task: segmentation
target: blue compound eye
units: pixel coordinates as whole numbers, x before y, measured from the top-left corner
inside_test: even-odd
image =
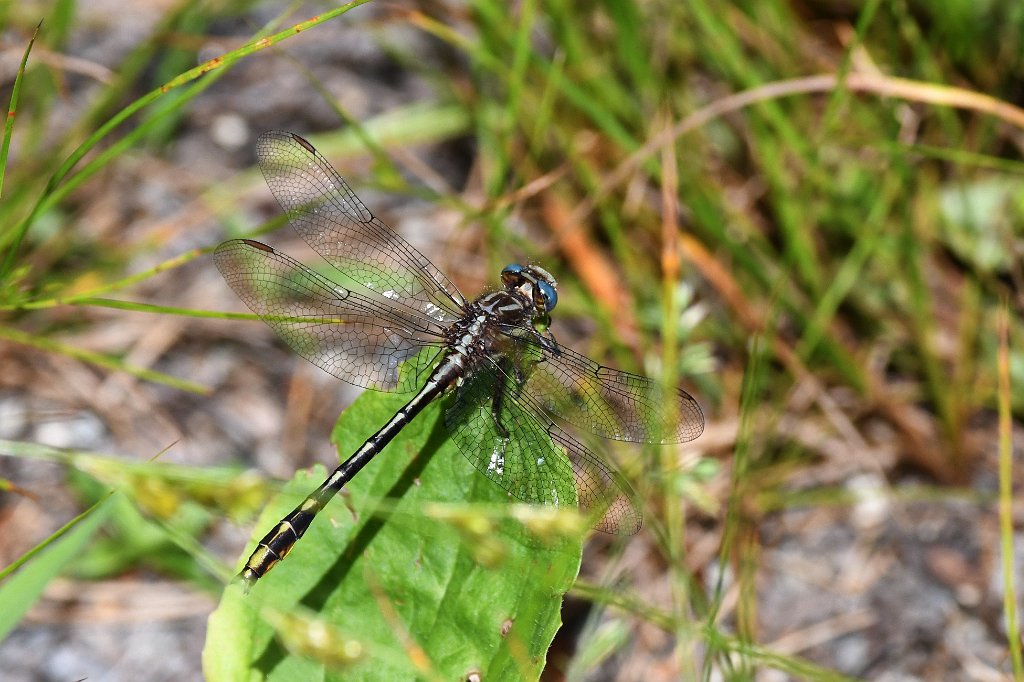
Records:
[[[523,266],[519,264],[510,264],[505,266],[501,272],[501,280],[504,285],[508,287],[514,287],[519,285],[523,279],[522,274],[524,270]]]
[[[557,293],[553,286],[547,282],[542,280],[537,280],[537,288],[544,300],[546,312],[551,312],[555,307],[557,303]]]

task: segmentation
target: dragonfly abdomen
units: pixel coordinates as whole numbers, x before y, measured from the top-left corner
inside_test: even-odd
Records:
[[[331,476],[307,497],[258,543],[238,577],[244,583],[246,590],[278,563],[285,558],[310,525],[315,517],[340,490],[409,423],[432,401],[454,383],[465,371],[465,356],[459,353],[450,353],[437,367],[421,390],[351,456],[335,469]]]

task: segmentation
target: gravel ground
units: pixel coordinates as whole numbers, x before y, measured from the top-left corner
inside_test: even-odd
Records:
[[[757,639],[779,652],[796,654],[853,676],[879,680],[998,680],[1006,667],[995,509],[968,501],[884,500],[866,491],[884,489],[890,453],[881,446],[859,454],[877,461],[864,467],[838,455],[808,469],[806,485],[841,484],[861,500],[851,508],[811,507],[774,514],[753,531],[759,540]],[[243,462],[273,477],[289,478],[296,468],[334,460],[328,436],[335,417],[358,393],[285,351],[262,324],[74,308],[24,318],[25,327],[66,323],[60,341],[91,350],[123,353],[128,361],[209,386],[210,395],[194,395],[93,368],[58,355],[0,343],[0,437],[145,459],[172,445],[161,460],[198,467]],[[128,270],[139,271],[187,250],[220,242],[226,236],[221,220],[203,200],[205,192],[252,164],[254,135],[272,127],[307,132],[336,127],[336,116],[313,90],[301,70],[306,67],[359,119],[432,98],[431,86],[391,61],[361,24],[381,18],[384,10],[365,7],[237,66],[189,106],[172,141],[161,155],[131,153],[74,194],[79,213],[73,238],[83,242],[145,244]],[[0,643],[0,669],[4,680],[198,680],[206,618],[216,599],[140,568],[104,581],[56,580],[19,628]],[[8,564],[80,511],[59,466],[26,459],[0,458],[0,474],[37,498],[3,492],[0,501],[0,564]],[[85,3],[67,52],[99,67],[113,69],[160,15],[161,5],[103,2]],[[485,286],[484,268],[463,245],[436,239],[455,218],[427,205],[396,205],[393,197],[368,191],[364,199],[470,292]],[[133,300],[208,310],[242,310],[207,257],[154,278],[130,293]],[[676,679],[670,636],[643,624],[627,649],[589,679]],[[623,559],[641,597],[659,604],[667,598],[666,570],[642,535]],[[698,517],[688,538],[687,561],[709,590],[718,577],[715,530]],[[68,129],[101,86],[87,75],[71,76],[51,122],[54,132]],[[462,188],[472,160],[466,144],[414,151],[453,187]],[[279,211],[259,179],[238,187],[234,221],[253,226]],[[231,47],[272,15],[251,14],[244,24],[217,26],[200,51],[204,59]],[[387,39],[440,64],[451,58],[440,46],[396,21],[384,31]],[[248,531],[225,520],[212,529],[205,545],[229,564],[240,553]],[[737,430],[729,415],[712,415],[707,434],[694,445],[708,455],[727,455]],[[268,240],[300,258],[305,247],[285,229]],[[994,460],[983,465],[975,490],[994,492]],[[908,473],[888,480],[901,491],[917,482]],[[586,613],[574,607],[566,610],[569,633]],[[728,606],[735,603],[733,575],[722,577]],[[6,34],[4,50],[20,50],[25,36]],[[342,173],[365,173],[365,159]],[[766,672],[758,680],[785,679]]]

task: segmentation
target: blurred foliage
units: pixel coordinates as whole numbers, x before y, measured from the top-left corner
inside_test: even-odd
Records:
[[[271,60],[271,45],[312,39],[338,22],[362,27],[400,70],[431,84],[433,102],[356,121],[340,98],[330,102],[339,124],[318,131],[317,146],[331,156],[370,154],[378,184],[459,210],[467,241],[492,272],[511,259],[542,260],[561,283],[560,322],[586,338],[583,351],[623,367],[694,385],[712,424],[741,424],[730,443],[704,455],[740,458],[721,469],[733,492],[717,511],[709,500],[707,468],[663,454],[623,462],[648,502],[649,528],[672,576],[671,600],[656,617],[627,599],[616,605],[673,633],[684,668],[688,652],[714,643],[706,660],[740,679],[770,659],[765,652],[717,637],[727,630],[715,618],[723,595],[708,600],[685,561],[688,528],[684,502],[698,500],[701,514],[724,519],[721,566],[739,564],[743,599],[753,599],[752,539],[763,516],[788,505],[846,503],[842,488],[805,489],[815,471],[844,456],[870,469],[887,456],[885,485],[900,486],[899,471],[922,474],[942,495],[962,495],[994,463],[994,409],[1001,396],[1018,422],[1024,405],[1024,355],[1019,344],[1005,343],[1007,382],[997,391],[997,314],[1007,309],[1007,339],[1021,338],[1022,292],[1024,4],[1013,0],[786,2],[542,0],[382,4],[348,13],[335,5],[301,27],[275,3],[187,0],[163,5],[150,33],[106,66],[70,59],[89,38],[83,2],[0,4],[0,29],[9,63],[20,60],[39,18],[45,21],[22,75],[4,65],[0,93],[8,101],[19,86],[0,207],[0,336],[8,345],[59,355],[189,391],[199,388],[61,340],[92,323],[82,309],[112,307],[154,312],[126,292],[204,254],[196,249],[138,273],[134,263],[161,251],[160,235],[135,241],[78,228],[105,179],[133,159],[163,158],[187,128],[196,99],[241,60]],[[87,565],[100,575],[143,563],[206,586],[217,571],[192,543],[208,525],[212,496],[187,487],[164,520],[151,503],[167,492],[156,468],[128,481],[98,478],[109,488],[147,493],[119,497],[118,513]],[[465,187],[407,181],[408,147],[466,141],[471,157]],[[253,176],[244,174],[205,198],[232,233],[242,224],[229,201]],[[583,669],[625,641],[614,626],[602,626],[584,649]],[[834,678],[792,656],[769,664],[816,679]],[[429,38],[442,58],[427,58],[401,38],[412,29]],[[337,98],[300,64],[294,77],[308,85],[309,97]],[[212,62],[204,50],[214,37],[231,46]],[[64,564],[36,562],[42,584]],[[749,611],[735,629],[755,639]],[[202,314],[168,306],[163,314]],[[82,97],[81,79],[97,83]],[[784,425],[803,424],[820,438]]]

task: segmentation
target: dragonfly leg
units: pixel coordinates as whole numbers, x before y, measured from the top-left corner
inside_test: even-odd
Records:
[[[503,385],[510,373],[515,380],[517,396],[523,383],[523,376],[519,367],[510,362],[504,357],[499,363],[499,371],[496,376],[497,380],[494,387],[494,393],[491,403],[491,412],[496,431],[506,443],[510,437],[509,431],[502,422],[502,413],[504,405],[504,396]]]

